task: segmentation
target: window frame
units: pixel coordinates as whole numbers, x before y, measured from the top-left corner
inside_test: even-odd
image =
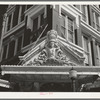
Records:
[[[97,51],[96,56],[96,60],[98,65],[100,65],[100,43],[96,42],[95,44],[96,48],[96,53]],[[99,63],[98,61],[99,59]]]
[[[93,28],[94,28],[98,31],[100,31],[100,16],[96,11],[92,10],[93,20]],[[98,17],[98,21],[97,19]],[[97,22],[98,22],[98,23],[97,24]]]
[[[39,29],[41,26],[41,15],[44,14],[43,17],[45,19],[44,15],[45,17],[45,9],[44,8],[42,9],[33,16],[31,18],[32,22],[33,21],[35,20],[34,19],[38,18],[38,22],[37,29],[35,30],[33,28],[34,22],[32,24],[32,32],[34,30],[35,31]]]
[[[21,51],[21,48],[23,48],[24,36],[24,34],[22,34],[18,36],[16,40],[16,48],[15,46],[16,49],[15,54]],[[22,38],[21,43],[21,47],[19,51],[18,48],[18,40],[21,36]]]
[[[84,22],[89,23],[88,14],[88,12],[87,5],[80,5],[82,6],[79,8],[81,8],[82,16],[81,18]],[[83,8],[82,7],[84,6],[84,8],[85,14],[83,12]],[[84,17],[85,16],[85,19]]]
[[[70,42],[75,44],[75,31],[74,33],[75,27],[75,21],[76,21],[75,17],[72,16],[68,14],[64,11],[62,9],[61,14],[61,19],[64,15],[65,19],[65,23],[64,21],[65,25],[66,26],[62,26],[61,24],[61,29],[63,27],[65,30],[65,34],[63,33],[65,39]],[[69,26],[68,22],[68,18],[72,20],[73,20],[73,34],[72,32],[73,36],[73,42],[69,41],[68,36],[69,36],[68,32],[69,33],[68,31],[70,31],[68,27]],[[62,31],[61,32],[62,34]]]
[[[82,34],[82,46],[84,50],[84,57],[87,56],[88,58],[87,57],[88,61],[86,61],[84,60],[85,65],[88,66],[90,65],[90,52],[91,54],[90,47],[90,40],[89,36],[87,36],[83,31]],[[84,38],[87,38],[87,51],[85,50],[84,45]]]

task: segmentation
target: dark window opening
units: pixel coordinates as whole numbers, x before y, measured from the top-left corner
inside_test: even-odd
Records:
[[[42,26],[44,23],[44,14],[45,13],[41,14],[40,26]]]
[[[11,23],[11,18],[12,14],[11,15],[10,14],[8,18],[8,22],[7,31],[11,30],[10,29]]]
[[[33,31],[36,31],[38,28],[38,17],[34,19],[33,22]]]
[[[22,42],[22,37],[21,35],[18,39],[18,41],[17,52],[21,50]]]
[[[16,7],[13,18],[13,27],[17,25],[18,23],[19,11],[19,7],[21,6],[16,6]]]
[[[22,6],[21,17],[21,21],[23,21],[25,16],[25,14],[24,14],[26,6],[24,5]]]
[[[3,51],[3,55],[2,59],[6,59],[7,49],[7,45],[5,45]]]
[[[10,58],[14,56],[14,51],[15,45],[15,41],[14,40],[10,42],[9,47],[8,58]]]
[[[68,17],[68,40],[71,42],[73,42],[73,20]]]

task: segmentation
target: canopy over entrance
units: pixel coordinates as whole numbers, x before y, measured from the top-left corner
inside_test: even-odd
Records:
[[[10,81],[13,82],[19,82],[23,81],[34,82],[69,82],[71,81],[69,77],[69,71],[70,71],[72,67],[77,71],[78,78],[77,78],[79,82],[84,83],[93,81],[93,76],[96,75],[100,76],[100,67],[98,66],[84,66],[84,60],[85,58],[83,56],[83,49],[67,41],[59,36],[58,35],[56,31],[52,30],[47,33],[47,37],[42,42],[37,44],[38,45],[33,48],[31,48],[31,50],[23,56],[20,56],[20,65],[1,65],[2,73],[2,75],[6,74],[10,74],[11,76]]]

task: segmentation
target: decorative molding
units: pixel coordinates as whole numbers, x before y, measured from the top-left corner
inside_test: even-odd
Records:
[[[56,31],[54,30],[50,30],[49,32],[48,30],[46,42],[43,49],[42,50],[38,56],[39,57],[35,57],[33,60],[29,61],[27,65],[30,65],[28,66],[33,65],[39,65],[37,66],[42,65],[48,65],[51,66],[49,65],[55,66],[53,65],[62,66],[67,66],[65,65],[70,66],[74,66],[78,65],[76,64],[70,60],[62,50],[59,44],[58,39],[58,35]],[[77,55],[74,51],[75,54],[79,59],[78,53]],[[69,49],[72,49],[71,51],[73,52],[73,51],[72,51],[74,49],[71,48]],[[81,56],[80,58],[81,60],[84,60],[83,58],[81,59]]]

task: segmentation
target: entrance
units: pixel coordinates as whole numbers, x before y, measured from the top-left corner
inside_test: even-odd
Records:
[[[41,86],[40,91],[43,92],[71,92],[71,84],[69,83],[56,83],[50,82],[52,83],[46,83]]]

